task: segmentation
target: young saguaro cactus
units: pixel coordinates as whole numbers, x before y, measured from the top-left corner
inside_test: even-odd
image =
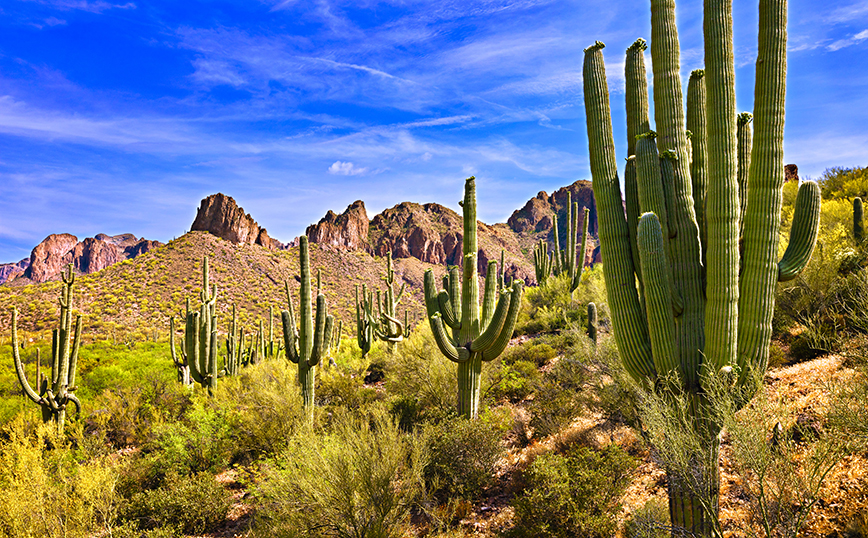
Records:
[[[459,281],[458,268],[452,268],[446,280],[448,290],[437,291],[433,271],[427,270],[424,277],[424,289],[427,311],[434,338],[441,352],[449,359],[458,364],[458,412],[468,418],[477,419],[480,395],[482,362],[492,361],[502,353],[511,338],[521,305],[522,282],[516,278],[509,289],[497,290],[497,262],[493,260],[488,263],[482,309],[480,314],[477,263],[478,256],[475,181],[473,176],[465,181],[463,208],[463,272]],[[446,326],[452,333],[447,335]]]
[[[71,263],[65,272],[61,272],[62,280],[61,296],[59,300],[60,310],[60,326],[52,331],[52,356],[50,378],[37,374],[38,394],[28,382],[19,351],[20,347],[17,332],[17,308],[13,309],[12,318],[12,336],[13,358],[17,377],[26,396],[41,407],[43,422],[55,421],[59,432],[63,432],[68,404],[72,403],[76,410],[77,416],[81,411],[81,403],[75,395],[75,377],[81,338],[82,320],[81,315],[76,315],[74,329],[72,323],[73,288],[75,277]]]
[[[316,316],[314,320],[313,311],[308,240],[306,236],[301,236],[299,247],[301,279],[299,302],[299,318],[297,324],[288,285],[286,287],[288,309],[281,312],[285,351],[287,359],[298,365],[298,381],[301,386],[304,407],[313,415],[316,366],[327,356],[332,335],[334,318],[328,314],[326,296],[319,292],[316,298]]]
[[[361,300],[359,294],[359,288],[357,284],[355,291],[356,307],[357,333],[357,342],[363,357],[369,353],[373,344],[378,323],[377,319],[373,312],[374,304],[373,291],[369,292],[366,285],[363,283],[361,291]]]
[[[590,301],[587,306],[587,330],[588,336],[595,346],[598,341],[598,325],[596,304]]]
[[[853,201],[853,235],[856,242],[858,244],[862,243],[864,236],[863,213],[863,203],[860,197],[856,197]]]
[[[554,259],[554,255],[548,252],[548,245],[545,240],[541,239],[538,244],[534,246],[534,267],[536,279],[538,285],[543,285],[547,279],[552,274]]]
[[[628,160],[626,178],[635,177],[635,193],[627,180],[626,219],[617,174],[609,101],[601,42],[584,50],[584,94],[594,192],[599,212],[599,229],[607,292],[615,338],[627,371],[645,387],[680,392],[689,400],[694,429],[704,441],[704,454],[696,462],[697,474],[706,477],[698,487],[694,478],[669,471],[670,518],[675,531],[706,537],[717,535],[719,425],[707,417],[704,394],[712,382],[729,383],[736,408],[745,404],[754,394],[767,367],[776,282],[793,278],[808,262],[816,240],[820,205],[819,187],[810,181],[800,186],[788,248],[780,262],[777,257],[784,167],[782,162],[786,63],[786,0],[759,0],[759,40],[753,121],[755,132],[749,162],[739,157],[738,121],[736,111],[731,0],[705,1],[705,68],[693,85],[704,84],[704,91],[689,98],[692,107],[705,100],[704,111],[687,111],[687,118],[704,117],[706,132],[693,133],[694,145],[690,148],[683,106],[674,0],[651,0],[652,25],[651,55],[653,67],[656,137],[639,137],[650,128],[642,39],[628,50],[626,65],[628,137],[636,158]],[[739,186],[739,167],[746,167],[747,183]]]
[[[192,385],[189,367],[187,360],[186,348],[184,339],[181,340],[180,353],[176,352],[175,341],[175,321],[174,316],[170,318],[170,347],[173,363],[177,371],[178,380],[182,385],[187,386]],[[187,299],[187,312],[189,312],[189,299]]]

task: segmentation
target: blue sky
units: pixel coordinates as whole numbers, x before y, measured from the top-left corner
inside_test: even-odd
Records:
[[[279,240],[288,241],[330,209],[341,211],[356,198],[365,200],[370,216],[401,201],[437,202],[457,209],[464,177],[477,175],[481,220],[500,223],[532,196],[589,177],[581,82],[582,49],[597,40],[604,41],[620,160],[624,156],[623,51],[637,37],[650,38],[649,3],[620,0],[248,0],[242,1],[4,0],[0,6],[0,261],[18,261],[49,233],[69,232],[82,237],[129,232],[165,242],[186,232],[202,196],[220,191],[232,196]],[[803,176],[818,177],[826,167],[868,165],[868,4],[863,0],[791,0],[786,146],[786,161],[798,163]],[[757,3],[735,0],[738,109],[751,110],[757,25]],[[678,10],[684,74],[702,65],[700,1],[682,2]]]

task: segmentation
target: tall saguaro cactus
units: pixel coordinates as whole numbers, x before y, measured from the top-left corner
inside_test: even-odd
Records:
[[[203,260],[202,271],[203,284],[200,293],[200,305],[198,311],[191,311],[189,299],[187,305],[184,343],[186,359],[190,378],[211,393],[219,376],[217,355],[217,318],[216,311],[217,285],[210,285],[208,256],[204,256]],[[171,320],[171,326],[174,326],[174,320]]]
[[[552,272],[556,276],[567,274],[570,282],[569,287],[571,292],[578,288],[580,282],[585,259],[590,211],[587,207],[583,208],[583,218],[581,246],[577,253],[579,206],[571,201],[571,192],[567,192],[567,232],[566,245],[565,249],[560,249],[560,244],[556,212],[553,217],[554,252],[549,255],[547,243],[542,239],[534,248],[534,261],[535,273],[538,284],[542,285]]]
[[[473,176],[465,181],[463,208],[463,271],[459,282],[458,268],[453,268],[444,280],[448,289],[437,292],[433,271],[427,270],[424,277],[424,289],[427,311],[434,338],[441,352],[449,359],[458,364],[458,412],[471,419],[477,418],[480,395],[482,362],[492,361],[504,351],[512,335],[521,305],[522,282],[516,278],[509,289],[497,289],[497,262],[493,260],[489,262],[486,275],[482,309],[480,314],[477,263],[478,256],[475,181]]]
[[[316,318],[313,317],[313,306],[311,296],[311,284],[308,239],[302,235],[299,246],[300,258],[301,285],[299,300],[299,316],[297,324],[288,285],[286,286],[288,309],[281,312],[285,350],[287,359],[298,365],[298,381],[301,386],[304,407],[313,415],[316,367],[323,357],[327,357],[329,345],[331,341],[334,318],[328,314],[326,296],[319,292],[316,298]]]
[[[368,292],[367,287],[364,283],[361,289],[361,298],[360,298],[358,284],[355,289],[356,318],[357,324],[357,343],[362,353],[362,357],[366,356],[371,350],[375,336],[375,332],[377,328],[378,321],[374,313],[374,304],[373,291]]]
[[[700,489],[688,477],[669,470],[670,517],[676,532],[688,531],[697,536],[717,536],[719,426],[704,413],[709,382],[729,383],[736,407],[751,399],[767,366],[776,282],[793,278],[808,262],[816,240],[820,205],[819,187],[811,181],[800,186],[789,245],[781,261],[777,259],[784,166],[782,161],[786,64],[786,0],[759,0],[760,22],[754,113],[755,137],[751,146],[748,117],[736,117],[731,0],[705,0],[705,69],[695,72],[688,89],[688,111],[684,112],[674,0],[651,0],[652,27],[651,56],[653,65],[656,136],[646,134],[650,128],[642,39],[628,49],[626,65],[629,156],[625,177],[627,216],[622,206],[601,42],[585,49],[584,90],[593,187],[599,213],[599,229],[606,284],[615,338],[627,371],[644,386],[683,394],[689,401],[694,430],[704,440],[705,454],[696,461],[697,473],[708,477]]]
[[[81,411],[81,405],[74,393],[77,362],[81,340],[82,319],[80,315],[76,315],[74,329],[72,323],[73,288],[75,277],[71,263],[61,275],[63,282],[59,301],[60,309],[60,326],[52,331],[52,351],[51,370],[49,378],[37,372],[38,394],[32,387],[27,379],[23,364],[20,357],[17,330],[17,308],[13,309],[12,318],[12,336],[13,358],[18,379],[25,394],[29,399],[40,406],[44,422],[55,421],[59,432],[63,432],[68,404],[72,403],[78,415]]]
[[[403,341],[404,325],[398,318],[397,307],[405,290],[406,283],[402,283],[399,290],[395,293],[395,279],[391,251],[387,252],[387,265],[386,274],[383,278],[387,288],[381,297],[379,289],[377,293],[379,321],[375,331],[378,338],[387,343],[390,351],[394,353],[397,349],[398,342]]]

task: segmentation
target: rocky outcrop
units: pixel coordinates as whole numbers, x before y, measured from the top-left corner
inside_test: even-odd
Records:
[[[36,282],[45,282],[60,274],[61,269],[73,260],[71,252],[78,243],[77,237],[70,234],[52,234],[47,237],[32,250],[30,260],[30,266],[25,272],[25,276]]]
[[[27,258],[15,263],[0,264],[0,284],[13,280],[18,277],[23,275],[25,271],[30,265],[30,258]]]
[[[786,164],[785,167],[785,181],[789,182],[790,181],[794,181],[799,182],[798,166],[795,164]]]
[[[556,212],[558,216],[560,241],[562,245],[566,237],[567,197],[569,193],[573,203],[578,203],[579,211],[586,207],[590,210],[589,221],[589,234],[597,236],[597,214],[591,181],[579,180],[568,186],[557,190],[550,196],[544,191],[539,192],[537,196],[527,202],[523,208],[515,211],[506,222],[512,230],[518,233],[530,233],[552,230],[552,216]]]
[[[368,236],[369,232],[369,221],[363,201],[359,200],[349,205],[343,213],[337,214],[330,210],[326,214],[317,224],[308,226],[305,233],[310,242],[337,248],[351,250],[369,250]]]
[[[270,250],[279,249],[282,245],[277,241],[269,237],[265,228],[260,227],[256,221],[240,207],[236,203],[234,199],[218,192],[205,198],[201,202],[195,219],[191,227],[191,231],[206,231],[225,240],[242,244],[258,244]]]
[[[124,234],[113,236],[102,234],[79,242],[76,236],[69,234],[52,234],[33,249],[26,268],[21,274],[34,282],[43,282],[59,278],[60,273],[68,264],[72,264],[76,272],[87,274],[94,273],[120,261],[133,258],[163,244],[156,241],[136,238],[133,234]]]

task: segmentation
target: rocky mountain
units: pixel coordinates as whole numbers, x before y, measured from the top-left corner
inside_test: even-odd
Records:
[[[47,237],[32,250],[30,258],[13,264],[0,265],[0,283],[17,280],[28,283],[33,282],[37,283],[57,279],[64,268],[71,263],[78,274],[92,274],[118,262],[133,258],[162,245],[162,243],[137,237],[132,234],[124,234],[113,236],[102,234],[79,241],[76,236],[69,234],[52,234]]]
[[[361,250],[380,257],[391,251],[394,259],[415,258],[423,262],[436,265],[461,265],[463,226],[461,215],[448,208],[436,203],[423,204],[403,202],[376,215],[369,222],[363,201],[355,201],[340,215],[330,211],[318,223],[307,228],[306,234],[311,242],[338,249]],[[573,202],[590,209],[590,234],[595,237],[597,229],[596,208],[590,181],[577,181],[571,185],[560,189],[551,195],[541,192],[521,209],[515,211],[506,223],[490,225],[480,222],[477,230],[479,245],[479,269],[484,275],[489,259],[499,259],[501,249],[505,251],[506,269],[507,275],[523,279],[528,283],[534,282],[531,248],[541,238],[552,241],[552,216],[557,213],[559,220],[559,234],[562,246],[566,240],[567,194],[571,193]],[[599,261],[599,253],[595,254],[596,241],[591,237],[586,255],[586,261]]]
[[[205,231],[228,241],[240,244],[259,245],[271,250],[279,249],[283,247],[280,242],[270,238],[265,228],[259,226],[257,222],[238,205],[233,198],[220,193],[209,196],[202,200],[195,219],[191,227],[191,231]]]

